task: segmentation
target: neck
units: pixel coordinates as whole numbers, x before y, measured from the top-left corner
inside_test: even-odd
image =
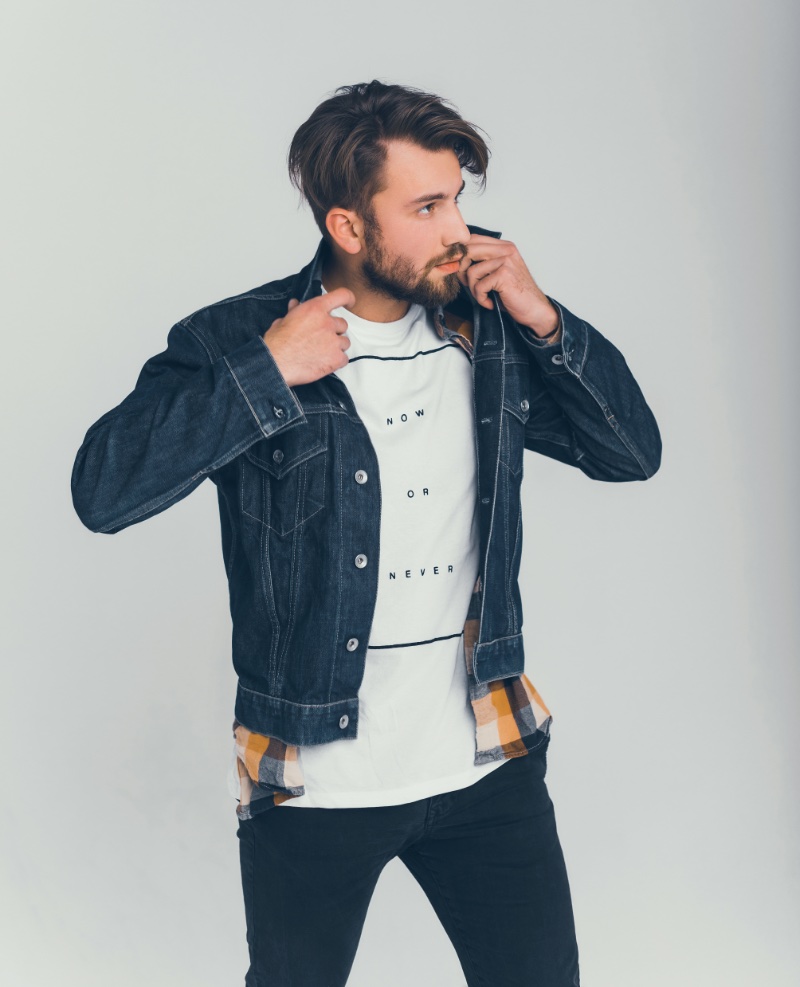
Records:
[[[368,321],[382,323],[395,322],[404,317],[410,308],[409,302],[391,297],[376,291],[363,277],[359,263],[349,255],[339,256],[331,249],[323,262],[321,276],[322,285],[328,293],[340,287],[345,287],[352,291],[356,299],[355,304],[347,309],[353,314]]]

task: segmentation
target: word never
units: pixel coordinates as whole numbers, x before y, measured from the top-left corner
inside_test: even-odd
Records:
[[[436,565],[436,566],[431,567],[431,574],[440,575],[440,566]],[[412,578],[412,570],[408,569],[403,573],[407,579]],[[396,572],[389,572],[389,578],[390,580],[398,578]],[[448,564],[446,568],[448,573],[454,572],[454,568],[452,564]],[[424,576],[428,570],[425,567],[419,570],[419,576]]]

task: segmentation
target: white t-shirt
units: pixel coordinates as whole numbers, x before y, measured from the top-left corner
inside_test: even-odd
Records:
[[[403,319],[388,323],[369,322],[340,307],[331,313],[348,320],[348,364],[335,373],[347,386],[377,454],[380,472],[381,516],[378,593],[359,698],[358,737],[300,748],[299,757],[305,780],[305,794],[279,803],[279,807],[362,807],[404,803],[473,784],[505,761],[474,765],[475,719],[469,703],[462,631],[479,567],[479,542],[472,369],[469,357],[458,345],[441,340],[424,306],[412,304]]]

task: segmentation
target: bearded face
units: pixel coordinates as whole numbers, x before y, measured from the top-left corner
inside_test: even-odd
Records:
[[[466,246],[460,243],[452,244],[447,253],[433,257],[420,272],[409,257],[390,252],[383,239],[380,227],[373,216],[365,216],[364,221],[364,240],[366,255],[361,268],[361,276],[370,288],[389,297],[419,304],[429,309],[440,304],[445,305],[454,299],[459,293],[460,285],[457,272],[445,273],[435,270],[436,266],[450,261],[457,260],[466,253]]]

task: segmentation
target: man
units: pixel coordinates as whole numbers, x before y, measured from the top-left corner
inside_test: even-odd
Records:
[[[72,479],[75,509],[90,529],[111,534],[170,507],[208,477],[217,485],[233,627],[233,659],[238,678],[230,781],[235,798],[250,962],[246,985],[344,985],[351,969],[372,892],[385,863],[398,856],[420,883],[452,941],[469,985],[578,986],[578,953],[567,874],[545,781],[551,714],[524,671],[521,600],[517,581],[522,547],[521,487],[524,449],[534,450],[606,481],[644,480],[659,468],[661,445],[657,424],[621,354],[600,332],[541,291],[512,241],[464,223],[458,203],[465,169],[484,182],[489,153],[478,131],[440,98],[413,88],[374,82],[339,88],[296,132],[289,155],[290,176],[309,202],[323,237],[313,258],[300,272],[206,307],[172,326],[165,351],[146,362],[132,394],[91,427],[77,456]]]

